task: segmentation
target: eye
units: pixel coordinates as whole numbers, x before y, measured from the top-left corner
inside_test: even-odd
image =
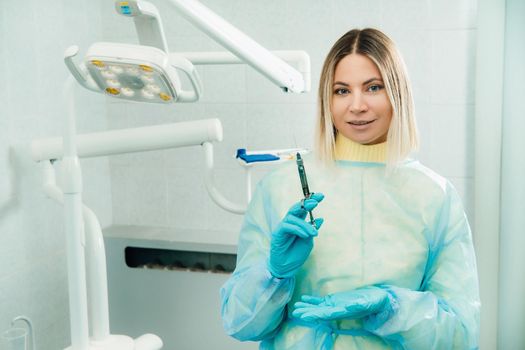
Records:
[[[383,86],[378,84],[374,84],[374,85],[369,86],[367,90],[368,91],[373,92],[377,92],[384,88]]]
[[[337,88],[336,90],[335,88],[334,94],[337,95],[345,95],[351,92],[346,88]]]

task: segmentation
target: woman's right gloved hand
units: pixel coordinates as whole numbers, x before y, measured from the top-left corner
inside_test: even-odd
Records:
[[[286,278],[294,276],[297,271],[307,259],[313,247],[313,237],[318,236],[318,230],[324,221],[321,217],[314,220],[315,227],[310,223],[305,221],[308,211],[312,211],[325,196],[321,193],[314,193],[307,199],[294,204],[276,229],[272,234],[270,249],[270,254],[268,264],[268,269],[273,276],[279,278]]]

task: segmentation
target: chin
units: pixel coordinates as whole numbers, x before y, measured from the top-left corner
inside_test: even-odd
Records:
[[[360,136],[362,137],[358,137],[350,138],[355,142],[357,142],[363,145],[373,145],[381,143],[386,142],[386,137],[382,136],[376,137],[370,137]]]
[[[364,145],[371,145],[376,143],[380,143],[378,141],[372,138],[360,137],[351,137],[350,139],[355,142]]]

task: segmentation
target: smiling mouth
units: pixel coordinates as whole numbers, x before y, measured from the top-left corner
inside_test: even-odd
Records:
[[[355,125],[366,125],[371,123],[376,120],[372,120],[370,121],[349,121],[348,124]]]

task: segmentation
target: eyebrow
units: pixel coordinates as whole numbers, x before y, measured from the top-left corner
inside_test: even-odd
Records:
[[[374,81],[378,81],[383,82],[383,80],[379,78],[374,77],[365,81],[362,85],[365,85],[369,83]],[[337,81],[333,83],[334,87],[336,85],[349,86],[349,84],[343,82]]]

